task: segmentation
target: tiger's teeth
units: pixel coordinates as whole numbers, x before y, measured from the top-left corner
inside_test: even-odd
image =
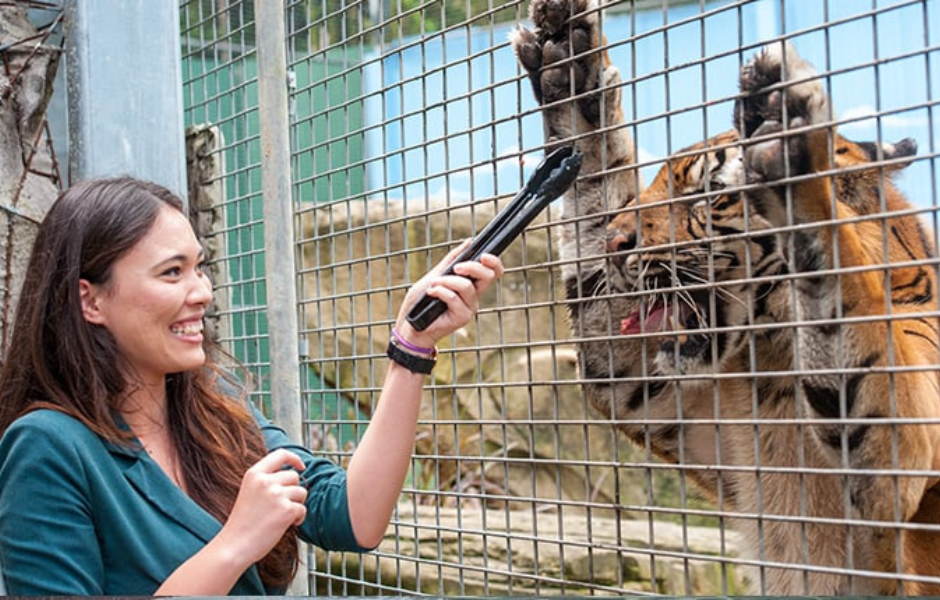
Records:
[[[682,320],[681,317],[677,317],[670,309],[668,316],[669,331],[683,331],[686,329]]]

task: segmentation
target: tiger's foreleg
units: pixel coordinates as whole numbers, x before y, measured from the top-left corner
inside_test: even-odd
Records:
[[[761,114],[765,121],[753,123],[744,157],[748,182],[763,186],[751,194],[757,207],[777,226],[788,228],[790,256],[796,305],[795,364],[800,395],[818,450],[834,469],[845,469],[844,518],[853,520],[846,550],[856,569],[896,573],[903,534],[889,525],[912,519],[932,478],[903,472],[937,468],[938,428],[916,420],[937,417],[938,391],[935,371],[924,367],[937,364],[936,332],[923,319],[905,317],[905,306],[893,306],[887,268],[888,244],[877,221],[859,221],[855,212],[839,201],[833,179],[834,130],[829,124],[828,100],[817,81],[805,82],[811,68],[786,46],[786,64],[792,79],[804,81],[782,91],[753,95],[743,101],[748,115]],[[781,52],[765,51],[745,70],[741,90],[753,93],[752,83],[771,80],[782,72]],[[897,585],[893,580],[854,579],[848,592],[894,593]],[[871,251],[872,244],[881,245],[885,259],[874,263]],[[789,120],[785,127],[781,122],[784,113]]]
[[[609,221],[639,194],[640,184],[636,169],[634,147],[621,106],[621,77],[618,69],[610,63],[600,31],[600,3],[596,0],[532,0],[529,8],[534,30],[518,27],[509,37],[520,64],[525,70],[541,109],[547,147],[572,143],[584,157],[579,179],[564,197],[559,242],[559,254],[573,337],[578,349],[580,373],[587,398],[598,412],[618,422],[618,428],[627,436],[667,460],[676,461],[680,455],[675,429],[664,422],[677,419],[673,385],[652,377],[651,356],[644,341],[619,335],[620,319],[635,311],[639,298],[622,293],[631,286],[624,284],[622,273],[609,262],[607,243]]]

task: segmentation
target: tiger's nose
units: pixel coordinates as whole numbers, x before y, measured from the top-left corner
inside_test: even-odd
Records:
[[[637,239],[637,232],[639,225],[638,210],[625,210],[616,215],[606,226],[607,240],[607,251],[612,252],[631,250],[636,247]]]
[[[636,233],[626,233],[622,231],[615,231],[608,234],[606,242],[606,248],[609,253],[622,253],[636,248]]]
[[[606,241],[606,247],[612,261],[619,268],[623,269],[632,266],[636,259],[636,254],[629,254],[627,252],[636,248],[637,237],[635,233],[630,233],[619,230],[615,230],[608,233]]]
[[[635,262],[637,256],[629,252],[636,249],[638,244],[638,220],[636,211],[625,211],[618,214],[608,225],[606,231],[606,249],[612,260],[618,267],[622,268],[628,263]]]

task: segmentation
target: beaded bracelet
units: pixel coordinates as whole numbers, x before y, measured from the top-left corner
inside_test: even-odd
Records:
[[[436,347],[426,348],[412,344],[403,338],[393,326],[391,332],[392,336],[397,344],[403,348],[413,353],[436,357],[437,351]]]

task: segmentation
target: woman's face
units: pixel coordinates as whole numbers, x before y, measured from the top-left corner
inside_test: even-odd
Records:
[[[166,206],[160,210],[152,229],[131,250],[113,264],[111,279],[107,284],[94,284],[81,279],[80,288],[85,320],[106,327],[114,338],[120,351],[133,371],[127,375],[149,383],[160,383],[167,374],[195,369],[206,361],[203,346],[203,316],[212,299],[211,283],[203,271],[203,251],[187,219],[180,212]]]

